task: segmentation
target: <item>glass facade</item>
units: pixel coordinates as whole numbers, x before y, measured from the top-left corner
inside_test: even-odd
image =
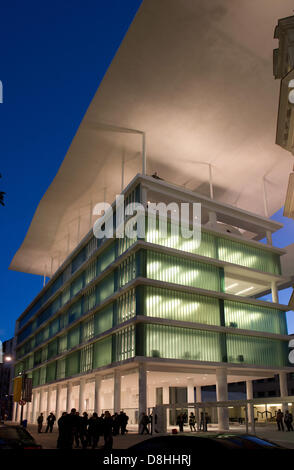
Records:
[[[240,265],[245,267],[262,271],[274,274],[281,274],[280,261],[279,255],[268,250],[264,246],[256,247],[243,242],[229,239],[220,235],[209,232],[202,228],[201,233],[201,240],[200,244],[193,240],[183,238],[181,234],[175,236],[172,232],[171,222],[168,222],[166,232],[160,230],[158,218],[156,222],[156,227],[147,228],[146,241],[167,247],[185,251],[191,253]]]
[[[197,262],[193,260],[182,258],[157,252],[147,251],[147,277],[151,279],[158,280],[170,283],[180,284],[185,286],[201,288],[216,291],[220,291],[220,279],[219,268],[209,264]]]
[[[142,355],[153,358],[178,359],[195,361],[240,363],[274,367],[287,365],[287,341],[236,333],[240,329],[283,335],[287,334],[285,313],[269,306],[223,299],[224,275],[223,269],[210,263],[212,258],[268,273],[280,274],[279,255],[267,249],[203,230],[200,246],[195,242],[173,234],[169,222],[167,236],[160,232],[158,219],[155,226],[146,230],[146,242],[204,256],[200,262],[178,253],[164,253],[148,247],[132,247],[136,239],[119,238],[106,243],[93,237],[80,249],[49,286],[44,289],[33,305],[19,321],[20,332],[17,336],[17,359],[15,375],[25,371],[32,375],[34,386],[52,382],[130,359]],[[198,294],[185,291],[186,287],[197,287],[211,292]],[[128,198],[131,203],[138,200],[139,193],[137,188]],[[208,331],[205,325],[228,328],[220,331]],[[190,323],[189,325],[175,326],[170,324],[170,320]],[[160,281],[170,285],[159,287],[152,285],[152,281]],[[156,324],[153,319],[160,319],[162,324]]]

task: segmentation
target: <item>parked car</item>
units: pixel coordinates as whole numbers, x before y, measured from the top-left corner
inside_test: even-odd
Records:
[[[28,431],[21,426],[13,425],[0,424],[0,450],[8,449],[12,450],[25,449],[41,449],[42,447],[35,442],[35,440]]]
[[[169,435],[152,437],[134,445],[129,448],[132,452],[145,453],[161,453],[190,453],[192,454],[199,451],[225,450],[236,449],[251,450],[270,449],[284,449],[277,444],[264,439],[259,438],[255,436],[247,434],[220,434],[201,436],[182,433],[184,434]]]

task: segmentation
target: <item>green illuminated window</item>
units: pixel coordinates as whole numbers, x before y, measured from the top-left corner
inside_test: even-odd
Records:
[[[133,254],[123,261],[119,267],[119,286],[121,287],[123,286],[132,280],[136,277],[136,261],[135,254]]]
[[[135,289],[131,289],[121,296],[119,298],[117,302],[118,308],[118,323],[121,323],[133,317],[136,313],[136,306]]]
[[[85,372],[92,369],[93,359],[93,344],[89,345],[88,345],[81,349],[80,362],[80,372]]]
[[[57,361],[56,379],[60,379],[65,378],[66,374],[66,359],[64,358]]]
[[[147,251],[147,277],[152,279],[194,287],[218,291],[220,290],[220,283],[219,268],[212,265],[206,264],[187,259],[181,258],[177,256],[172,256],[161,253]]]
[[[47,365],[46,372],[46,382],[53,382],[56,378],[56,361],[53,362]]]
[[[156,357],[176,359],[182,359],[204,361],[210,361],[221,362],[222,356],[219,338],[219,333],[167,326],[159,325],[149,325],[145,325],[146,357]]]
[[[110,336],[106,338],[95,343],[94,342],[93,363],[93,368],[96,368],[111,364],[112,360],[112,340],[111,336]]]
[[[131,357],[135,356],[135,329],[133,325],[129,327],[124,329],[115,334],[115,346],[116,356],[115,361],[122,361]]]
[[[287,334],[287,330],[285,313],[273,308],[268,308],[261,306],[225,300],[224,302],[225,318],[225,326],[244,329],[268,332],[279,334]]]
[[[95,314],[94,319],[94,332],[95,336],[104,332],[112,328],[113,324],[113,304],[111,304],[106,307],[100,311]]]
[[[275,274],[281,274],[280,263],[280,259],[279,255],[260,247],[256,247],[237,241],[222,237],[206,231],[202,228],[201,233],[201,242],[199,246],[196,240],[183,238],[181,234],[178,235],[172,234],[171,225],[170,221],[167,222],[167,234],[159,227],[158,217],[156,221],[156,226],[147,228],[146,233],[146,241],[156,244],[208,257],[217,259],[254,269]]]
[[[191,294],[147,286],[145,289],[145,312],[140,312],[148,316],[183,321],[194,322],[215,325],[220,325],[220,318],[219,303],[218,299],[203,296],[196,294]]]
[[[227,342],[227,348],[228,362],[235,363],[242,363],[266,366],[284,366],[288,365],[287,350],[287,342],[267,338],[243,336],[240,335],[226,334]]]

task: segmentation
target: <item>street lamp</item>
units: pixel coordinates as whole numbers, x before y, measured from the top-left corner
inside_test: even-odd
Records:
[[[6,355],[8,356],[4,356],[4,362],[11,362],[13,360],[12,356]]]

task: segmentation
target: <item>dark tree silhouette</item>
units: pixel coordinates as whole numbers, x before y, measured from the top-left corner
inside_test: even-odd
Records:
[[[0,204],[3,206],[5,206],[4,200],[4,196],[6,193],[2,191],[0,191]],[[2,178],[2,176],[0,173],[0,178]]]

